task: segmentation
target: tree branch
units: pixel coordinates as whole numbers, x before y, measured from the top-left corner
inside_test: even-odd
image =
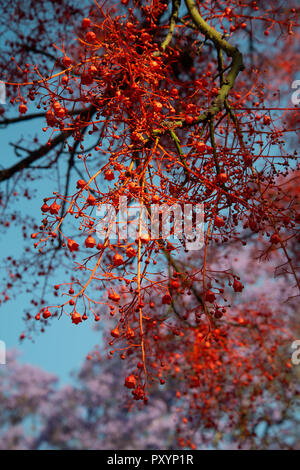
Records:
[[[34,151],[30,151],[28,156],[19,162],[6,169],[0,170],[0,182],[7,180],[13,176],[14,174],[19,172],[26,168],[30,167],[30,165],[44,156],[51,150],[53,150],[58,144],[62,142],[73,133],[73,130],[69,130],[69,131],[61,133],[51,141],[51,146],[46,145],[48,144],[43,145],[38,149]],[[93,114],[92,107],[82,112],[83,117]]]

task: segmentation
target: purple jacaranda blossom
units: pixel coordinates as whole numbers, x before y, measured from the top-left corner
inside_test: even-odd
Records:
[[[176,398],[175,390],[180,390],[181,384],[170,381],[163,387],[154,387],[147,406],[132,400],[124,388],[124,374],[120,372],[119,363],[116,359],[100,358],[98,354],[91,354],[91,359],[87,361],[77,373],[73,382],[66,385],[60,385],[57,377],[34,366],[21,364],[18,360],[16,353],[8,352],[7,365],[0,370],[0,449],[145,449],[180,449],[180,438],[187,442],[192,441],[198,449],[281,448],[296,447],[299,443],[299,428],[295,397],[295,383],[288,384],[285,392],[281,394],[280,400],[268,391],[263,392],[256,400],[256,414],[245,415],[251,400],[249,389],[245,387],[236,403],[237,413],[231,416],[223,412],[222,403],[210,411],[211,426],[200,422],[206,407],[200,408],[190,416],[194,418],[182,425],[182,413],[187,411],[189,400]],[[246,437],[240,429],[246,418],[247,426],[254,429],[253,435]],[[234,388],[228,376],[223,384],[230,396],[234,396]],[[274,384],[275,393],[279,394],[278,385]],[[253,381],[253,388],[261,385]]]

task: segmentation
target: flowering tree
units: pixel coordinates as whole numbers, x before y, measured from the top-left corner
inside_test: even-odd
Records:
[[[274,395],[261,396],[259,407],[255,410],[249,409],[250,396],[248,387],[239,388],[241,406],[240,421],[235,423],[224,416],[221,408],[214,408],[215,427],[208,427],[203,423],[191,432],[190,426],[183,422],[178,410],[179,401],[174,388],[182,385],[171,381],[168,388],[163,390],[155,389],[147,406],[136,405],[132,408],[132,402],[123,395],[122,382],[117,360],[101,358],[98,350],[94,350],[92,355],[76,375],[76,382],[72,385],[58,386],[56,377],[33,366],[21,364],[15,353],[9,352],[8,359],[9,367],[0,370],[0,449],[160,449],[176,449],[180,445],[204,448],[208,448],[299,448],[299,424],[296,411],[298,404],[291,396],[292,388],[287,392],[276,385],[273,390],[280,395],[274,407]],[[247,432],[248,426],[254,428],[251,435]],[[262,389],[258,381],[256,387]],[[116,391],[113,396],[112,389]]]
[[[44,331],[49,322],[66,314],[79,329],[82,321],[101,321],[108,325],[109,355],[118,354],[127,364],[125,384],[135,399],[148,403],[151,387],[174,377],[181,383],[176,395],[184,412],[183,421],[193,433],[205,421],[207,428],[214,428],[221,412],[236,427],[238,419],[245,435],[253,436],[255,426],[234,412],[239,402],[240,387],[247,387],[253,408],[262,399],[262,383],[267,396],[275,379],[284,386],[291,364],[284,348],[293,337],[295,305],[300,285],[297,267],[300,213],[296,185],[298,174],[296,146],[299,135],[297,109],[289,103],[290,84],[294,78],[299,38],[299,11],[292,2],[268,1],[147,1],[97,2],[82,2],[80,11],[72,2],[43,1],[43,9],[35,2],[4,5],[3,34],[7,34],[6,48],[2,52],[1,68],[11,106],[2,108],[1,123],[4,127],[29,120],[44,119],[40,131],[32,142],[20,141],[13,143],[18,162],[1,170],[3,218],[3,231],[12,221],[21,222],[13,206],[21,194],[30,199],[34,182],[45,174],[59,175],[52,194],[45,195],[41,206],[42,222],[24,220],[24,239],[29,225],[33,229],[30,244],[21,260],[7,258],[6,263],[10,278],[2,292],[2,302],[8,301],[10,295],[29,273],[34,275],[31,310],[26,309],[27,330],[21,337],[33,335],[36,330]],[[182,208],[204,205],[204,226],[203,247],[196,251],[184,227],[198,220],[196,216],[182,217]],[[267,285],[274,271],[280,276],[278,288],[282,294],[278,301],[273,293],[268,297],[258,284]],[[145,215],[152,220],[161,210],[163,219],[156,218],[156,237],[144,221]],[[54,270],[64,262],[66,269],[64,279],[58,279]],[[18,117],[5,115],[15,105],[19,113]],[[194,444],[190,437],[183,437],[181,445]],[[280,375],[274,357],[285,357],[280,363]],[[124,229],[126,220],[131,227],[130,237]],[[107,212],[98,214],[106,203]]]
[[[95,350],[94,359],[87,361],[77,375],[77,383],[59,388],[56,377],[35,367],[19,363],[15,354],[10,351],[8,359],[9,366],[5,372],[1,374],[0,397],[1,420],[0,449],[100,449],[158,448],[162,445],[174,447],[176,442],[173,430],[173,418],[171,414],[172,403],[168,404],[169,392],[163,397],[156,392],[150,405],[139,412],[130,412],[130,405],[124,396],[122,388],[122,379],[116,367],[112,367],[111,361],[102,361]],[[112,388],[117,392],[112,400]]]

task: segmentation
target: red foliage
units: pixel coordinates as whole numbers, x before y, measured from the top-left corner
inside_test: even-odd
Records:
[[[151,382],[165,383],[163,376],[175,376],[184,382],[190,410],[206,411],[207,426],[213,426],[213,409],[218,406],[232,413],[239,399],[226,379],[231,376],[232,386],[252,387],[251,400],[256,401],[255,380],[263,381],[267,387],[278,374],[274,356],[290,337],[289,321],[283,322],[282,306],[265,305],[260,298],[247,305],[236,299],[247,290],[247,278],[256,272],[259,279],[270,277],[269,259],[280,265],[286,284],[300,288],[299,276],[293,258],[299,238],[299,190],[292,182],[297,169],[296,154],[290,146],[297,133],[295,111],[279,105],[276,85],[269,80],[274,67],[283,67],[285,46],[293,55],[299,42],[298,11],[280,7],[282,2],[222,1],[217,3],[187,0],[181,14],[180,2],[173,0],[171,17],[167,11],[168,4],[157,0],[147,2],[123,1],[113,5],[95,2],[74,26],[77,36],[76,45],[72,45],[68,34],[56,41],[54,64],[24,61],[25,42],[9,63],[7,81],[12,104],[18,104],[21,116],[28,112],[27,101],[34,101],[44,112],[48,142],[30,153],[30,164],[47,156],[60,156],[59,143],[69,156],[65,189],[45,198],[41,209],[44,218],[32,237],[41,257],[54,245],[76,262],[70,279],[64,279],[52,305],[44,299],[32,303],[43,313],[35,315],[43,329],[49,316],[66,313],[76,325],[88,317],[98,321],[109,313],[115,320],[109,336],[110,354],[117,352],[132,365],[132,373],[124,380],[134,399],[147,401]],[[140,215],[132,239],[122,239],[120,225],[114,240],[110,237],[113,224],[108,224],[102,242],[97,244],[97,206],[109,203],[116,213],[121,211],[120,197],[125,197],[132,206],[137,205],[151,216],[151,203],[182,207],[186,204],[205,204],[205,228],[204,247],[199,251],[187,252],[187,240],[152,238]],[[266,263],[261,271],[255,260],[240,273],[234,272],[233,261],[236,251],[240,262],[252,251]],[[270,41],[279,38],[283,49],[269,62]],[[0,171],[0,181],[5,181],[27,166]],[[246,39],[259,43],[258,49],[247,49]],[[61,10],[73,17],[72,8],[63,2]],[[76,181],[69,178],[75,168],[81,178]],[[291,181],[289,191],[284,190],[282,181]],[[32,50],[38,46],[37,37],[30,46]],[[241,248],[249,244],[249,250],[243,252]],[[26,176],[30,183],[31,169]]]

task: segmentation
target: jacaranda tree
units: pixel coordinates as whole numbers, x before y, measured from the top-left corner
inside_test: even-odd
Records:
[[[184,386],[172,378],[161,391],[156,387],[151,390],[151,399],[146,407],[141,402],[135,407],[132,401],[123,392],[123,378],[119,371],[118,357],[108,359],[95,349],[90,357],[76,374],[72,385],[59,386],[57,377],[31,365],[20,363],[16,353],[9,351],[8,356],[8,369],[0,369],[0,449],[20,450],[57,449],[175,449],[180,446],[204,449],[249,449],[253,448],[276,449],[299,448],[299,420],[296,413],[300,403],[293,398],[294,387],[288,382],[296,380],[293,375],[286,374],[287,381],[284,387],[275,379],[271,388],[265,393],[258,381],[255,386],[261,389],[261,396],[256,408],[248,407],[251,400],[251,387],[239,386],[240,419],[236,421],[220,407],[216,406],[213,414],[214,426],[207,426],[207,420],[198,422],[197,426],[192,426],[190,421],[183,421],[182,415],[178,410],[184,401],[177,398],[178,390],[184,391]],[[230,377],[224,377],[223,381],[228,388]]]

